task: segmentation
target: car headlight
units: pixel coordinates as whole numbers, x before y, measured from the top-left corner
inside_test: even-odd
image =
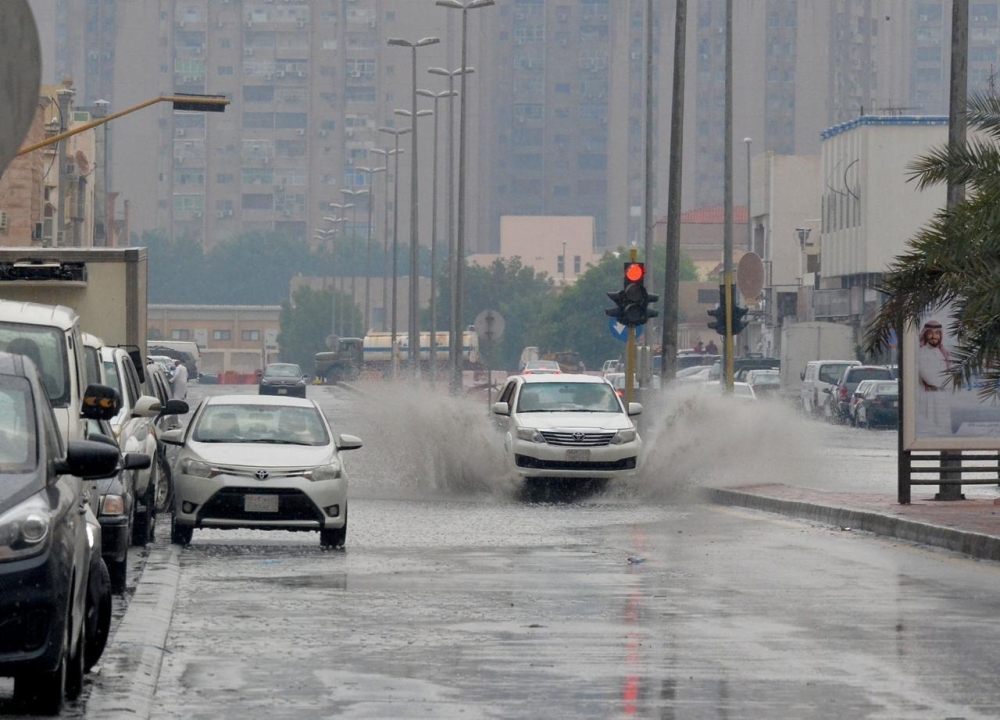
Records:
[[[305,378],[301,378],[296,382],[296,386],[305,386],[306,382]]]
[[[47,504],[36,494],[0,516],[0,561],[8,561],[32,556],[43,552],[50,536],[51,514]]]
[[[518,439],[536,443],[544,443],[547,441],[537,429],[532,428],[518,427],[516,431],[516,435]]]
[[[208,479],[216,476],[220,474],[219,470],[203,462],[190,458],[186,458],[181,461],[179,466],[181,473],[195,477]]]
[[[125,511],[124,499],[121,495],[107,494],[102,497],[100,505],[100,515],[122,515]]]
[[[611,444],[619,445],[635,441],[637,436],[637,432],[633,427],[628,429],[622,429],[618,430],[612,439]]]
[[[259,383],[261,385],[267,385],[269,384],[269,380],[265,377],[261,377]]]
[[[326,465],[320,466],[308,471],[303,474],[307,479],[314,481],[323,481],[341,478],[343,469],[339,461],[335,460]]]

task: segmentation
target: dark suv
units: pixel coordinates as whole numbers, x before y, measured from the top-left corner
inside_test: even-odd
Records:
[[[852,395],[862,380],[893,380],[892,369],[882,366],[861,365],[847,367],[836,386],[829,390],[829,418],[836,422],[847,422],[850,418],[850,403]]]

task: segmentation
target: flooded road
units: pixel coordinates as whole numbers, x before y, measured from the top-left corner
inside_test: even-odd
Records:
[[[395,405],[329,388],[312,388],[336,430],[360,434],[367,445],[348,458],[351,481],[350,524],[345,551],[320,551],[317,533],[198,531],[182,554],[177,598],[153,708],[153,718],[488,718],[592,717],[691,718],[983,718],[1000,716],[1000,690],[994,681],[1000,646],[1000,567],[914,546],[747,511],[697,505],[687,489],[699,483],[672,469],[654,489],[638,483],[551,502],[526,502],[514,481],[502,477],[484,414],[418,417],[419,398],[396,398]],[[876,442],[858,467],[892,462]],[[788,469],[808,459],[792,451],[782,460]],[[883,483],[877,472],[855,482]],[[837,448],[812,455],[836,459]]]

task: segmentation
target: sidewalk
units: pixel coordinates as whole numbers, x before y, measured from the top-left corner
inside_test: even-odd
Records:
[[[707,497],[713,503],[754,509],[939,547],[964,554],[974,558],[1000,561],[1000,506],[991,499],[978,498],[958,501],[935,501],[932,494],[919,497],[915,495],[909,505],[898,504],[896,495],[828,492],[780,484],[764,484],[706,490]]]

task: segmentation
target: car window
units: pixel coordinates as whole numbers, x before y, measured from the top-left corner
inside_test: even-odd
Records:
[[[6,322],[1,322],[0,327],[0,350],[30,357],[36,366],[47,394],[53,406],[64,407],[70,403],[71,389],[68,358],[63,333],[56,328]]]
[[[295,378],[301,377],[303,373],[298,365],[292,364],[271,364],[266,367],[263,376],[268,377]]]
[[[886,368],[856,368],[851,370],[845,380],[845,382],[852,383],[858,383],[864,380],[874,380],[878,379],[885,380],[889,380],[893,378],[890,370]]]
[[[898,383],[894,381],[895,382],[881,382],[873,383],[869,389],[867,394],[874,395],[898,395],[899,392]]]
[[[511,399],[516,383],[512,381],[506,384],[502,391],[498,401],[510,403]]]
[[[846,369],[851,366],[846,363],[842,364],[827,364],[820,367],[818,379],[823,382],[830,384],[838,384]]]
[[[137,372],[130,358],[126,355],[121,355],[121,361],[125,378],[125,382],[130,398],[130,406],[134,406],[141,394],[141,390]]]
[[[622,408],[613,388],[609,383],[550,382],[524,384],[518,398],[518,412],[621,412]]]
[[[85,347],[85,371],[86,377],[85,382],[87,385],[100,383],[100,371],[101,365],[100,352],[97,348],[89,347]]]
[[[206,406],[199,416],[192,437],[193,441],[212,443],[258,443],[310,445],[317,446],[329,444],[329,434],[316,408],[290,406],[213,404]]]
[[[122,392],[122,388],[117,366],[113,360],[109,360],[104,362],[106,381],[107,385],[114,388],[121,394]]]
[[[0,474],[10,474],[30,472],[36,467],[38,455],[36,426],[30,384],[26,378],[14,376],[1,376],[0,381]]]

